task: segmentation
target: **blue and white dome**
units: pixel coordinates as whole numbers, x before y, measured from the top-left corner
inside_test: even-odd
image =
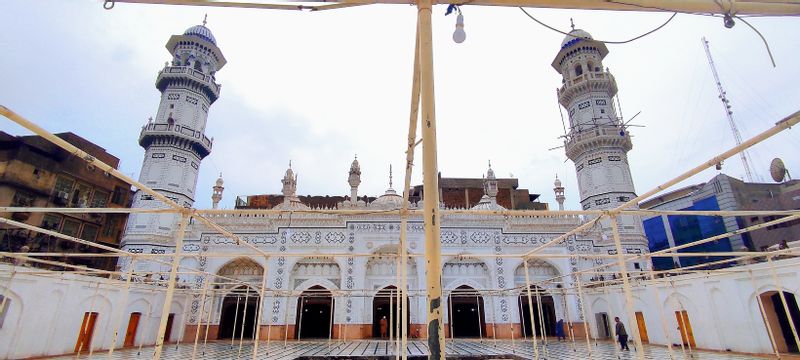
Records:
[[[563,40],[561,44],[561,49],[568,47],[582,40],[592,40],[593,38],[589,33],[584,30],[580,29],[574,29],[568,33]]]
[[[202,25],[196,25],[189,28],[185,31],[183,35],[194,36],[199,38],[210,42],[216,46],[216,40],[210,30],[206,26]]]

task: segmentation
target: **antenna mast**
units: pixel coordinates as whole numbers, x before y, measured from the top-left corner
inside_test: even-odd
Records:
[[[732,115],[733,113],[725,92],[721,84],[709,47],[709,43],[704,36],[702,41],[719,93],[719,97],[723,106],[725,113],[735,139],[736,145],[741,145],[742,139],[739,131],[735,123]],[[752,182],[753,178],[746,153],[744,150],[739,153],[745,172],[747,182]]]

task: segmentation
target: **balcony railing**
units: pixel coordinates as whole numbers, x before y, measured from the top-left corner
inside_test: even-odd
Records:
[[[142,127],[142,130],[140,134],[140,142],[147,135],[177,135],[184,138],[189,138],[195,140],[210,152],[213,145],[213,141],[204,135],[202,131],[198,131],[188,127],[174,124],[150,123]]]
[[[613,75],[607,72],[586,72],[581,75],[566,81],[563,85],[559,90],[559,95],[571,87],[590,81],[611,81],[612,84],[615,84]]]
[[[187,66],[166,66],[159,72],[156,83],[158,84],[163,78],[172,76],[173,75],[187,75],[209,86],[216,96],[218,96],[220,91],[220,85],[216,83],[214,77]]]

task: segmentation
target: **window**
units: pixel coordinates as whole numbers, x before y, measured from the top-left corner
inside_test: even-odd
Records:
[[[99,190],[94,191],[94,195],[90,204],[90,207],[97,208],[103,208],[107,206],[108,199],[109,195],[109,193]]]
[[[74,184],[74,180],[64,177],[58,177],[54,189],[54,202],[58,205],[66,205],[67,203]]]
[[[51,214],[45,214],[43,218],[42,224],[41,227],[46,229],[58,231],[59,228],[61,223],[62,217],[57,215]]]
[[[582,67],[579,63],[579,65],[576,65],[575,70],[575,76],[579,76],[582,75],[583,71]]]
[[[7,298],[1,295],[0,296],[0,329],[2,329],[6,316],[11,305],[11,299],[7,299]]]
[[[111,204],[112,203],[120,205],[125,205],[125,200],[126,200],[124,188],[117,186],[115,186],[111,200]]]
[[[35,196],[29,193],[22,191],[17,191],[14,195],[12,201],[12,206],[19,207],[28,207],[32,206],[35,199]]]
[[[104,226],[103,236],[106,237],[116,237],[116,230],[118,222],[117,218],[112,216],[108,216],[106,224]]]
[[[61,233],[66,235],[68,236],[77,237],[79,230],[80,226],[80,222],[74,220],[66,219],[64,221]]]
[[[74,189],[70,201],[70,207],[87,207],[89,203],[89,199],[91,194],[91,189],[89,186],[82,184],[77,184]]]
[[[99,228],[98,227],[93,225],[85,224],[83,227],[80,238],[85,240],[92,241],[96,241]]]

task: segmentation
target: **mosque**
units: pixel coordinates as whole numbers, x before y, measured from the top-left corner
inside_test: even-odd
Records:
[[[258,312],[257,291],[245,284],[261,285],[263,275],[271,290],[283,292],[282,296],[267,296],[260,324],[271,323],[271,336],[297,338],[367,338],[380,336],[379,321],[384,316],[396,321],[399,305],[389,306],[390,295],[399,287],[395,257],[398,250],[400,219],[398,213],[385,211],[400,208],[404,199],[392,187],[369,203],[359,199],[361,167],[355,159],[349,169],[350,196],[338,204],[337,209],[366,210],[359,214],[316,214],[288,212],[311,209],[297,197],[298,182],[291,165],[281,178],[283,201],[271,209],[287,211],[281,215],[251,215],[245,212],[211,216],[217,224],[273,256],[266,260],[258,254],[246,254],[233,240],[197,221],[188,225],[184,241],[182,265],[242,281],[218,285],[226,291],[204,306],[196,296],[186,323],[188,327],[206,324],[205,314],[211,310],[210,338],[229,338],[236,324],[244,323],[249,337]],[[580,255],[614,253],[606,223],[542,251],[547,256],[525,263],[508,255],[525,253],[592,219],[579,216],[505,216],[482,213],[444,216],[441,233],[443,252],[442,284],[444,293],[453,294],[445,306],[446,330],[451,336],[508,338],[531,332],[531,325],[554,331],[557,319],[564,319],[582,328],[580,299],[558,292],[562,285],[572,287],[575,277],[566,276],[577,269],[597,264]],[[166,46],[174,58],[157,75],[156,86],[162,94],[156,117],[143,127],[138,143],[146,150],[139,181],[189,208],[198,194],[195,188],[201,160],[211,152],[212,144],[204,132],[210,108],[221,94],[214,78],[226,61],[211,31],[202,24],[171,37]],[[612,100],[618,89],[614,78],[602,65],[608,49],[585,31],[575,29],[564,40],[551,65],[564,77],[558,100],[569,112],[570,130],[566,147],[568,157],[575,162],[583,209],[608,209],[636,197],[626,154],[632,147],[631,138],[618,120]],[[131,253],[170,253],[174,251],[173,230],[178,228],[178,215],[136,213],[130,216],[121,247]],[[412,256],[408,258],[409,334],[413,337],[426,337],[424,257]],[[628,254],[648,251],[639,217],[630,216],[620,219],[624,246]],[[498,181],[491,167],[485,173],[484,194],[473,210],[506,210],[497,201]],[[532,282],[554,279],[542,287],[535,307],[537,324],[529,324],[527,297],[521,295],[527,267]],[[424,246],[422,217],[414,216],[408,222],[408,252],[420,254]],[[133,208],[158,208],[160,202],[143,193],[136,193]],[[135,272],[166,270],[155,263],[137,262]],[[219,178],[212,197],[215,205],[222,199],[223,181]],[[563,210],[564,189],[557,178],[554,184]],[[201,287],[206,279],[199,276],[184,280]],[[650,266],[644,262],[631,264],[632,269]],[[122,270],[130,266],[123,259]]]

